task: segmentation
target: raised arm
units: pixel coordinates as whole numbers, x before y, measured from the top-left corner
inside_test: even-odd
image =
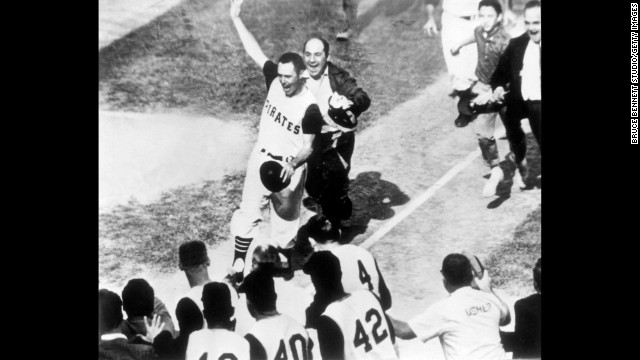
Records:
[[[240,39],[247,53],[261,69],[265,63],[265,62],[269,60],[262,50],[255,38],[246,27],[240,17],[241,7],[243,0],[230,0],[230,17],[236,29]]]
[[[435,10],[436,6],[440,4],[442,0],[424,0],[425,7],[427,14],[427,21],[423,28],[426,32],[429,37],[438,33],[437,26],[435,20]]]
[[[391,316],[387,314],[388,317],[394,329],[395,335],[397,337],[404,340],[409,340],[417,337],[416,335],[407,322],[396,319]]]
[[[474,281],[477,288],[483,291],[488,292],[492,294],[496,297],[499,302],[500,320],[499,325],[504,326],[510,324],[511,318],[509,307],[494,291],[492,287],[492,282],[490,277],[487,271],[485,269],[482,279],[477,278],[479,277],[474,277]]]

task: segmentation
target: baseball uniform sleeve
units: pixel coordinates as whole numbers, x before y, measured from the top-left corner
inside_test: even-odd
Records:
[[[317,104],[313,104],[308,107],[302,120],[302,126],[303,134],[309,134],[320,135],[321,131],[324,121],[321,113]]]
[[[421,341],[425,342],[439,335],[444,324],[444,320],[435,307],[431,306],[422,313],[411,319],[408,324],[411,329]]]
[[[257,338],[251,334],[246,334],[245,337],[249,344],[250,352],[250,360],[267,360],[267,356],[265,348],[263,346]]]
[[[318,340],[321,354],[323,359],[341,360],[344,359],[344,342],[341,330],[335,322],[326,316],[321,316],[318,322]]]
[[[263,69],[263,73],[265,77],[266,85],[268,91],[270,87],[270,86],[275,78],[278,76],[277,68],[278,68],[277,64],[270,60],[269,60],[265,62]]]

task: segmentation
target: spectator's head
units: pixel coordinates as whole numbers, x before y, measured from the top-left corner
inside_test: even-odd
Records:
[[[124,310],[129,318],[144,316],[151,317],[154,309],[154,290],[145,279],[132,279],[127,283],[122,292],[122,301]]]
[[[304,62],[311,77],[318,80],[324,72],[327,66],[329,54],[329,43],[323,38],[314,36],[309,38],[303,45],[303,50]]]
[[[202,300],[204,306],[203,313],[209,327],[210,328],[214,327],[217,324],[221,324],[227,327],[230,325],[230,320],[234,313],[234,309],[231,302],[231,294],[227,285],[219,282],[212,282],[206,284],[203,289]]]
[[[116,332],[120,332],[120,325],[123,319],[122,310],[122,302],[118,294],[105,289],[99,289],[99,334],[104,334]]]
[[[193,240],[182,243],[179,247],[179,269],[189,273],[206,271],[208,266],[211,264],[207,254],[207,249],[205,243],[199,240]]]
[[[481,0],[478,7],[479,13],[479,19],[484,31],[487,32],[491,31],[502,19],[502,6],[498,0]]]
[[[183,297],[178,303],[176,307],[176,317],[180,330],[180,334],[184,334],[188,335],[194,331],[203,329],[204,325],[203,313],[195,302],[190,297]]]
[[[276,311],[276,305],[277,295],[275,291],[273,278],[270,272],[259,269],[248,274],[241,285],[238,289],[238,292],[242,293],[246,293],[247,307],[251,315],[255,317],[258,315],[271,312]]]
[[[299,93],[304,84],[300,76],[305,69],[305,65],[302,57],[298,54],[289,52],[284,54],[279,58],[278,65],[278,77],[286,96],[291,97]]]
[[[339,242],[340,238],[340,229],[324,215],[313,215],[301,229],[311,238],[318,244],[323,245],[330,243]]]
[[[538,258],[533,269],[533,273],[534,287],[537,292],[541,294],[541,258]]]
[[[272,245],[266,244],[264,245],[258,245],[254,250],[252,258],[252,271],[257,271],[255,270],[261,269],[270,273],[273,274],[277,273],[282,267],[280,256],[277,249]]]
[[[447,291],[452,292],[461,287],[470,286],[473,279],[472,268],[471,264],[467,257],[461,254],[453,254],[450,254],[445,257],[442,264],[442,268],[441,272],[443,276],[443,282]]]
[[[329,296],[333,294],[342,294],[344,291],[341,280],[342,279],[342,275],[340,263],[337,257],[329,251],[320,251],[312,254],[308,261],[304,264],[303,268],[304,274],[309,274],[316,290],[316,293],[325,296]]]
[[[541,40],[541,2],[538,0],[530,0],[525,4],[524,15],[524,20],[525,28],[530,37],[535,43],[539,43]]]

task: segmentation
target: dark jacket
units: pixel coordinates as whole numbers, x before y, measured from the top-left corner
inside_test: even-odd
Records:
[[[513,110],[520,110],[523,106],[523,99],[521,89],[522,83],[522,79],[520,74],[523,67],[523,61],[525,52],[530,39],[529,35],[525,32],[524,34],[511,40],[510,41],[505,51],[501,57],[496,70],[493,74],[490,85],[494,91],[498,87],[502,87],[510,92],[505,95],[505,104]]]
[[[330,62],[328,62],[328,72],[331,89],[346,97],[354,103],[350,110],[353,112],[356,117],[369,108],[371,100],[367,94],[357,84],[356,79],[350,76],[349,72],[337,66]]]
[[[513,358],[541,358],[541,294],[534,294],[517,301],[514,306],[515,314],[515,332],[500,332],[501,339],[505,350],[513,352]]]

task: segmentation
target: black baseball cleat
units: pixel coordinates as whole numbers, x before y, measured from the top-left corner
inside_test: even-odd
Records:
[[[455,126],[461,128],[467,126],[472,119],[472,117],[468,115],[463,114],[459,114],[457,118],[456,118],[454,122]]]

